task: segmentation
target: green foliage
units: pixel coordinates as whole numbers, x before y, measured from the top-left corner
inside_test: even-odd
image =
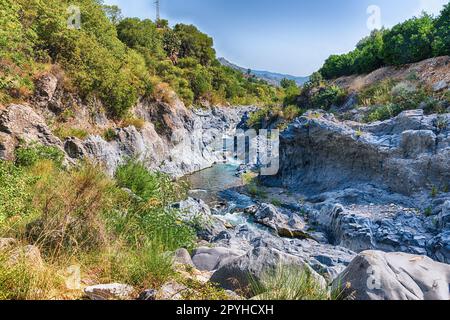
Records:
[[[256,297],[257,300],[326,300],[337,299],[331,296],[328,292],[314,276],[310,270],[304,267],[284,265],[280,265],[274,270],[268,270],[264,273],[259,281],[253,279],[251,282],[251,295]]]
[[[450,3],[444,6],[444,8],[440,15],[435,22],[435,34],[434,39],[432,45],[433,49],[433,53],[435,56],[446,55],[450,55]]]
[[[180,24],[171,29],[167,21],[154,22],[135,18],[123,19],[120,10],[117,6],[108,6],[97,0],[77,0],[69,4],[79,6],[81,11],[81,30],[67,28],[68,15],[67,11],[68,3],[64,0],[55,0],[47,3],[43,0],[6,0],[1,3],[0,27],[0,88],[0,103],[7,103],[15,99],[27,99],[34,90],[34,78],[47,69],[49,64],[58,64],[62,69],[71,89],[85,99],[96,97],[102,101],[110,115],[120,118],[126,115],[128,110],[143,96],[157,98],[154,88],[162,82],[167,83],[188,106],[205,98],[213,104],[237,103],[244,104],[261,104],[282,100],[280,91],[263,82],[248,78],[236,71],[221,66],[216,57],[212,38],[198,30],[195,26]]]
[[[27,215],[33,211],[30,205],[32,200],[33,193],[31,187],[35,180],[34,178],[30,176],[21,168],[15,166],[11,163],[1,160],[0,161],[0,186],[1,184],[0,193],[0,224],[7,218],[19,215]]]
[[[286,78],[282,79],[280,83],[281,87],[285,89],[291,87],[297,86],[297,82],[296,84],[295,80],[290,80]]]
[[[123,249],[107,257],[111,267],[106,278],[111,278],[118,282],[125,283],[140,288],[145,289],[151,287],[157,287],[162,285],[174,275],[173,260],[171,256],[165,252],[163,247],[149,243],[138,249]],[[101,264],[106,264],[103,260]]]
[[[374,105],[381,105],[386,104],[391,102],[392,96],[392,90],[397,83],[397,82],[389,79],[389,80],[380,81],[362,90],[361,91],[358,96],[359,100],[359,104],[367,106]]]
[[[428,58],[432,56],[432,47],[434,23],[433,18],[427,14],[423,14],[421,17],[408,20],[405,22],[395,26],[384,35],[384,61],[388,64],[393,65],[397,65],[415,62]]]
[[[28,261],[25,256],[19,255],[13,262],[7,252],[3,251],[0,254],[0,300],[39,300],[52,299],[51,290],[62,286],[58,277],[50,270],[38,268]]]
[[[201,65],[206,66],[210,65],[215,59],[215,51],[213,48],[213,39],[207,35],[201,32],[193,25],[178,24],[174,27],[173,31],[175,35],[180,41],[179,54],[180,58],[192,57],[196,59]]]
[[[313,107],[322,109],[327,110],[333,105],[342,103],[346,96],[345,92],[342,88],[333,85],[331,86],[320,87],[317,93],[312,96],[311,101]]]
[[[86,130],[78,128],[64,127],[66,126],[62,125],[52,131],[54,134],[62,140],[66,140],[65,139],[70,137],[74,137],[78,138],[82,140],[86,139],[89,135],[89,134]]]
[[[185,198],[187,192],[186,185],[174,183],[168,175],[161,173],[153,173],[148,170],[143,163],[135,159],[131,159],[118,168],[115,175],[116,180],[119,186],[130,190],[145,201],[154,200],[152,201],[167,204]]]
[[[49,160],[59,167],[61,167],[64,159],[64,152],[56,147],[50,146],[46,146],[38,144],[32,144],[27,146],[18,148],[15,153],[16,161],[16,166],[30,167],[34,165],[38,162],[42,160]]]
[[[163,40],[154,23],[148,19],[144,20],[141,20],[137,18],[125,18],[117,26],[118,38],[129,47],[135,49],[144,55],[148,63],[151,63],[153,59],[156,59],[164,57]]]
[[[424,13],[419,17],[415,17],[404,22],[396,25],[391,29],[374,30],[370,36],[360,41],[355,50],[345,54],[339,55],[333,55],[328,58],[319,72],[327,79],[330,79],[353,74],[362,74],[371,72],[385,65],[398,65],[412,63],[436,56],[449,54],[450,42],[450,4],[447,4],[441,13],[437,18]]]
[[[393,104],[386,104],[388,105],[384,105],[376,107],[372,112],[370,112],[364,120],[367,122],[384,121],[396,116],[402,112],[403,110],[399,105]]]

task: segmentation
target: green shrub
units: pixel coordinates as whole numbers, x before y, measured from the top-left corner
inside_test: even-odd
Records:
[[[303,110],[297,106],[295,105],[289,105],[283,109],[283,114],[284,118],[288,121],[291,121],[300,116],[303,114]]]
[[[103,133],[103,137],[106,141],[110,142],[116,139],[117,135],[116,131],[114,130],[115,129],[109,128]]]
[[[0,224],[6,219],[10,217],[17,216],[26,215],[32,212],[33,186],[36,179],[26,173],[23,168],[19,168],[8,162],[0,160]]]
[[[371,72],[385,65],[398,65],[412,63],[436,56],[445,55],[449,55],[450,31],[449,24],[450,6],[448,3],[441,12],[441,14],[435,18],[425,13],[418,17],[414,17],[396,25],[390,29],[375,30],[369,37],[365,38],[359,42],[355,50],[345,54],[339,55],[331,55],[325,62],[320,72],[326,79],[330,79],[353,74],[362,74]]]
[[[366,106],[375,105],[381,105],[390,103],[392,100],[392,90],[398,82],[390,79],[388,80],[380,81],[368,87],[363,89],[358,95],[359,103]]]
[[[104,174],[102,170],[88,163],[84,163],[79,167],[65,171],[57,170],[41,180],[34,189],[35,193],[33,201],[36,209],[40,213],[36,220],[29,224],[27,228],[27,238],[34,244],[41,246],[47,254],[53,257],[58,257],[62,254],[73,253],[80,251],[97,249],[108,245],[111,239],[106,229],[104,215],[115,207],[121,197],[121,192],[115,188],[114,182]]]
[[[401,113],[403,110],[401,106],[394,104],[387,104],[389,105],[380,106],[375,108],[375,110],[371,112],[366,116],[364,120],[367,122],[383,121],[394,117]]]
[[[311,271],[305,267],[290,265],[280,265],[274,270],[269,270],[264,273],[259,281],[253,279],[251,282],[251,295],[260,300],[331,300],[332,298],[326,289],[322,285],[313,275]]]
[[[42,269],[32,265],[27,259],[26,257],[18,257],[14,263],[12,263],[8,252],[0,252],[0,300],[29,300],[50,299],[54,298],[52,295],[57,287],[59,290],[62,286],[60,279],[49,269]]]
[[[346,94],[344,90],[337,86],[332,85],[332,86],[321,87],[317,93],[311,98],[311,102],[314,108],[318,108],[322,109],[327,110],[332,106],[337,104],[341,104],[345,98]]]
[[[173,260],[172,256],[167,253],[163,248],[156,244],[146,244],[139,248],[123,248],[107,255],[97,262],[102,270],[105,281],[110,281],[124,283],[131,285],[142,290],[155,287],[156,288],[162,285],[166,282],[174,275]],[[104,267],[109,264],[109,268]]]
[[[53,132],[56,136],[62,140],[64,140],[70,137],[75,137],[82,140],[86,139],[89,135],[89,134],[86,130],[78,128],[68,128],[63,126],[59,126],[61,127],[56,128]]]
[[[26,167],[30,167],[34,165],[39,161],[44,160],[50,160],[56,164],[57,166],[61,167],[64,159],[64,152],[56,147],[51,146],[47,146],[36,144],[32,144],[25,147],[21,147],[16,150],[15,154],[16,162],[15,160],[16,165]]]
[[[160,173],[153,173],[148,170],[142,162],[134,159],[130,159],[124,164],[118,167],[115,177],[119,186],[130,189],[135,194],[145,201],[153,200],[157,202],[159,201],[165,204],[178,200],[186,195],[186,190],[183,190],[183,186],[173,183],[167,175]],[[179,188],[179,193],[175,194],[174,189]]]

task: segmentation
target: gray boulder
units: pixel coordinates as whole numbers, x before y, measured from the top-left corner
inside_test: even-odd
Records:
[[[194,267],[195,266],[188,251],[186,249],[182,248],[175,251],[174,258],[175,263],[181,264],[182,265]]]
[[[192,260],[194,264],[199,270],[204,271],[212,271],[217,269],[226,259],[239,257],[246,253],[238,250],[219,247],[213,248],[202,247],[195,250],[192,256]]]
[[[249,294],[248,290],[252,281],[259,281],[265,272],[272,270],[281,265],[296,265],[308,268],[324,287],[327,281],[314,271],[299,257],[288,254],[275,249],[264,247],[257,247],[243,256],[229,259],[223,262],[219,269],[212,275],[210,281],[219,285],[225,289],[234,291],[239,290],[245,293]]]
[[[351,299],[360,300],[449,300],[450,265],[439,263],[427,257],[407,254],[403,253],[386,253],[379,251],[365,251],[357,256],[341,275],[333,282],[333,288],[339,290],[343,290],[343,296]]]
[[[22,105],[12,104],[4,110],[0,112],[0,159],[9,160],[13,160],[15,148],[19,145],[19,142],[31,143],[36,142],[46,145],[50,145],[58,147],[62,149],[62,142],[56,137],[52,133],[50,129],[46,124],[44,118],[40,116],[37,112],[27,105]]]
[[[433,85],[433,90],[434,92],[438,92],[443,90],[447,88],[448,86],[447,82],[444,80],[442,80],[438,82]]]

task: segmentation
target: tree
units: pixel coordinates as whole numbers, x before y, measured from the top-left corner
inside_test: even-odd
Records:
[[[205,34],[201,32],[193,25],[178,24],[174,27],[174,31],[180,41],[180,45],[179,56],[181,58],[189,57],[193,57],[197,59],[202,66],[208,66],[216,59],[215,52],[213,48],[213,39]]]
[[[290,87],[297,87],[297,84],[295,80],[291,80],[286,78],[283,78],[280,83],[281,87],[285,89],[289,88]]]
[[[432,48],[434,24],[434,20],[429,14],[423,13],[421,17],[417,18],[416,17],[408,20],[395,26],[384,34],[383,38],[384,44],[384,61],[389,64],[394,65],[398,65],[416,62],[423,60],[432,56]]]
[[[368,73],[373,71],[379,68],[384,65],[383,58],[383,45],[384,47],[383,36],[386,30],[382,29],[383,30],[374,30],[369,37],[367,37],[360,41],[357,46],[358,54],[356,54],[354,63],[355,63],[354,69],[358,73]]]
[[[117,26],[123,18],[122,12],[120,8],[116,5],[103,5],[103,9],[106,15],[109,19],[113,25]]]
[[[144,56],[149,55],[156,58],[160,58],[165,56],[163,48],[163,41],[160,34],[158,32],[155,24],[150,19],[142,20],[135,18],[126,18],[117,25],[117,32],[119,39],[129,47],[137,50],[144,54]]]
[[[446,55],[450,55],[450,3],[448,3],[441,12],[440,16],[436,19],[435,24],[435,35],[434,40],[432,44],[433,49],[433,53],[435,56]]]

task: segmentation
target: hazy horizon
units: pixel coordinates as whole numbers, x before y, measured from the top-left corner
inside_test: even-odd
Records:
[[[303,0],[248,0],[244,1],[230,0],[161,0],[161,18],[169,20],[171,25],[178,23],[194,24],[201,30],[214,38],[214,46],[218,55],[241,67],[300,76],[307,76],[319,69],[328,55],[345,53],[353,49],[359,40],[370,33],[367,22],[371,15],[369,7],[375,5],[380,8],[380,23],[387,28],[425,11],[436,15],[449,0],[342,0],[338,1],[322,0],[309,1]],[[104,0],[108,4],[116,4],[121,8],[124,16],[155,19],[154,0]]]

